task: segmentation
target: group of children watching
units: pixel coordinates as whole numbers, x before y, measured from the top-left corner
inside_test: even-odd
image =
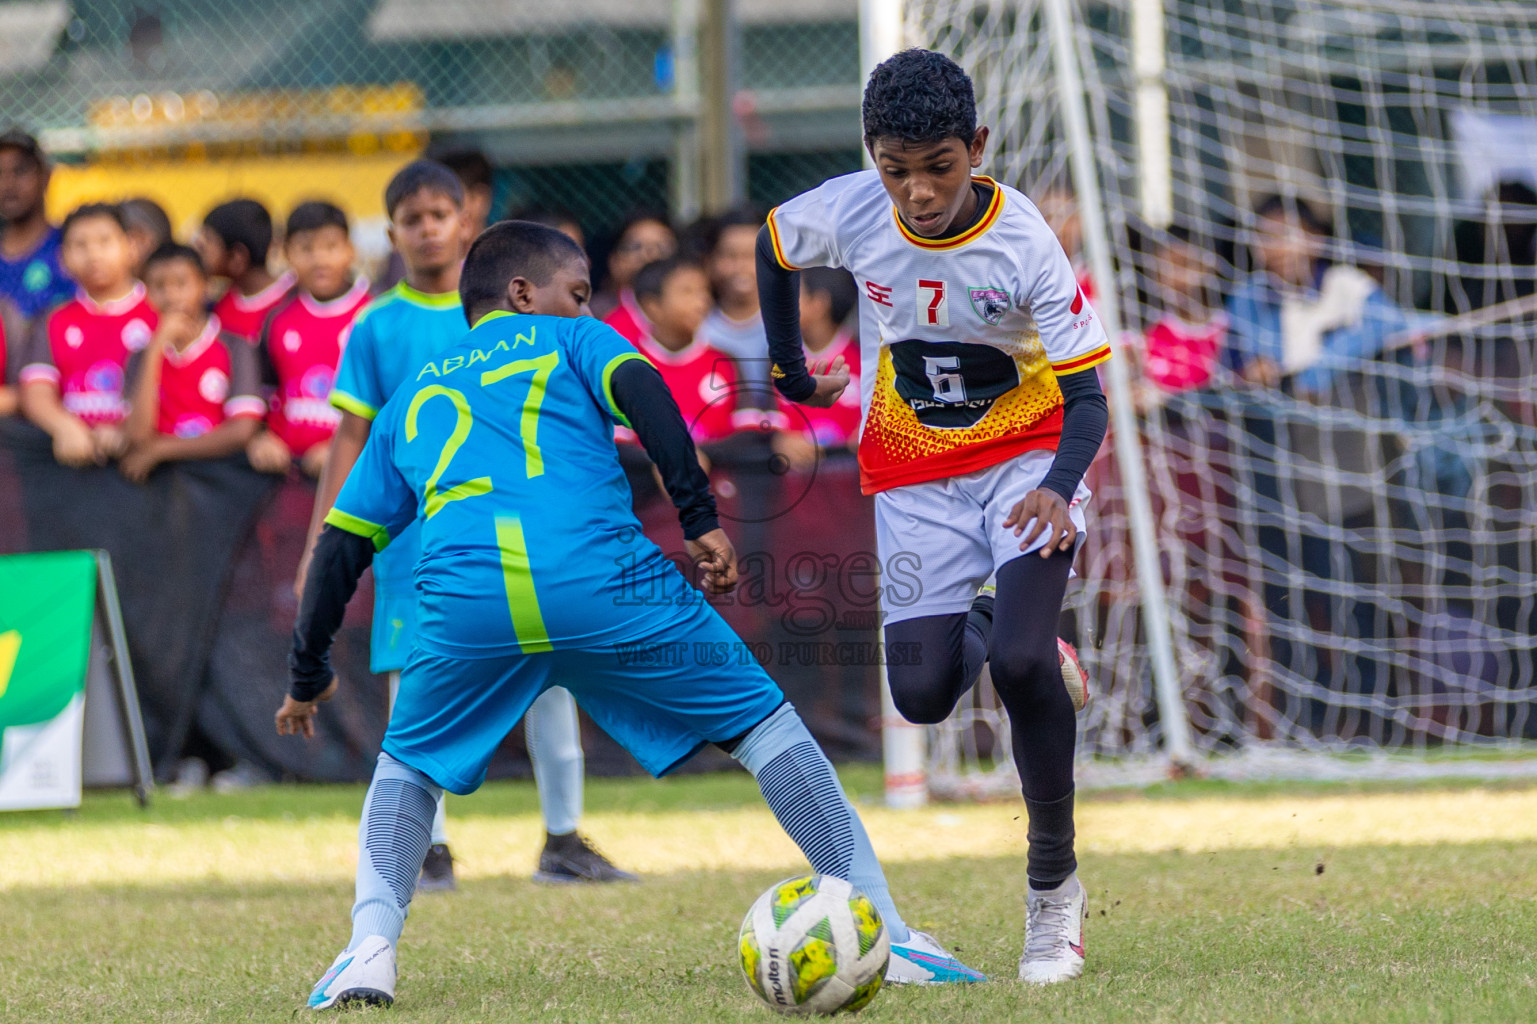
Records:
[[[806,469],[822,453],[850,453],[856,447],[860,413],[856,332],[852,317],[857,298],[853,278],[845,271],[820,268],[802,274],[802,323],[808,361],[824,361],[843,355],[853,378],[841,401],[829,410],[783,404],[769,383],[770,361],[760,312],[755,267],[755,245],[764,217],[741,208],[700,222],[679,234],[659,213],[634,214],[621,225],[607,262],[607,288],[594,299],[594,312],[636,346],[661,372],[690,427],[702,457],[706,462],[740,432],[771,431],[773,448],[791,469]],[[631,440],[621,429],[620,441]]]
[[[35,317],[17,351],[5,351],[6,364],[16,361],[17,407],[50,436],[57,461],[76,468],[117,460],[124,475],[141,482],[164,461],[227,457],[243,450],[257,470],[283,474],[293,463],[318,476],[338,416],[327,400],[351,320],[369,299],[368,279],[356,275],[346,215],[331,203],[304,202],[289,215],[283,248],[290,271],[275,278],[266,267],[274,229],[268,211],[252,200],[236,200],[211,210],[190,248],[172,241],[163,213],[144,229],[131,204],[85,204],[68,215],[60,229],[60,263],[76,288],[74,296]],[[230,282],[216,303],[208,303],[211,277]]]
[[[0,324],[0,383],[0,417],[20,412],[48,434],[59,463],[78,468],[116,463],[126,477],[141,483],[162,463],[244,454],[257,471],[284,475],[293,467],[320,478],[341,414],[332,399],[337,370],[352,327],[371,299],[369,279],[358,272],[346,214],[330,202],[305,202],[289,213],[281,245],[283,272],[268,269],[275,228],[266,207],[252,199],[236,199],[211,209],[188,246],[174,242],[165,212],[148,200],[80,206],[57,229],[59,273],[71,290],[32,312],[29,325],[9,309]],[[783,407],[769,382],[769,355],[758,307],[753,252],[762,217],[745,210],[710,219],[680,234],[659,214],[637,213],[623,222],[607,258],[607,288],[594,299],[595,311],[659,367],[707,460],[740,433],[768,433],[788,468],[806,468],[821,450],[849,452],[857,441],[859,402],[857,382],[831,410]],[[802,312],[808,359],[844,358],[858,378],[858,348],[849,324],[856,300],[853,279],[842,271],[820,270],[804,274]],[[471,189],[466,186],[457,258],[485,221],[467,209]],[[574,218],[544,211],[522,213],[580,238]],[[410,281],[409,259],[384,271]],[[401,230],[391,209],[392,238]]]

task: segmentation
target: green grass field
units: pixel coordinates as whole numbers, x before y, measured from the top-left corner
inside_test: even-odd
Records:
[[[1154,1022],[1357,1021],[1518,1022],[1537,1017],[1537,788],[1168,785],[1146,794],[1114,793],[1080,798],[1080,873],[1091,894],[1087,976],[1076,984],[1035,991],[1012,980],[1022,935],[1023,827],[1019,805],[945,806],[898,814],[874,804],[878,775],[859,768],[845,773],[909,921],[934,932],[996,980],[962,990],[885,990],[860,1018],[873,1022]],[[79,812],[0,816],[0,1022],[122,1022],[290,1021],[347,935],[360,787],[285,788],[157,803],[145,814],[122,795],[93,796]],[[623,865],[646,872],[640,886],[549,890],[527,881],[541,836],[531,784],[498,784],[450,804],[450,827],[461,870],[461,890],[417,899],[401,948],[396,1007],[357,1015],[408,1022],[771,1021],[736,967],[733,942],[743,912],[761,889],[802,866],[743,774],[668,780],[591,782],[586,830]]]

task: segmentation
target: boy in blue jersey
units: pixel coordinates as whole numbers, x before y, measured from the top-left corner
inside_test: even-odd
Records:
[[[352,939],[310,994],[311,1008],[393,1001],[396,951],[440,788],[467,794],[479,786],[496,745],[543,691],[558,681],[576,693],[591,716],[655,775],[665,774],[713,742],[752,771],[769,806],[817,871],[849,880],[879,907],[893,942],[888,982],[983,980],[901,919],[860,821],[841,790],[831,766],[777,686],[751,658],[738,657],[740,640],[641,530],[611,436],[616,423],[631,428],[660,471],[706,589],[720,593],[735,587],[738,568],[684,422],[658,372],[615,332],[588,317],[588,265],[579,247],[554,229],[508,221],[487,230],[470,249],[459,285],[467,319],[475,325],[464,341],[425,365],[386,404],[317,541],[290,654],[291,690],[275,719],[280,734],[311,734],[318,703],[335,686],[326,653],[361,573],[409,524],[420,523],[418,633],[363,812]]]
[[[395,391],[423,365],[464,338],[466,327],[457,290],[469,224],[464,215],[465,188],[452,170],[433,161],[418,160],[394,175],[385,192],[390,238],[406,267],[405,278],[365,307],[355,321],[329,401],[343,413],[319,484],[306,552],[310,551],[336,496],[368,438],[373,420]],[[568,691],[552,687],[533,706],[526,717],[526,735],[547,834],[535,880],[550,882],[634,880],[634,876],[617,869],[577,832],[582,809],[584,762],[576,706]],[[412,576],[420,548],[419,529],[412,526],[374,560],[375,603],[371,641],[371,670],[389,675],[392,707],[416,630],[416,593]],[[445,816],[441,799],[433,822],[432,843],[423,866],[419,889],[453,889],[453,861],[447,842]],[[296,588],[302,592],[308,556],[297,576]]]

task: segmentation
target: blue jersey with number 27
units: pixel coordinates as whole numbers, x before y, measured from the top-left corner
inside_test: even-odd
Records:
[[[615,331],[595,320],[494,313],[482,319],[460,344],[442,352],[400,387],[376,417],[367,444],[340,493],[326,523],[372,539],[379,551],[414,521],[420,521],[422,554],[413,574],[418,595],[419,648],[448,657],[477,658],[611,644],[647,634],[679,613],[675,603],[647,600],[635,581],[675,576],[676,570],[641,532],[612,438],[613,424],[626,422],[612,401],[608,381],[623,360],[643,357]]]

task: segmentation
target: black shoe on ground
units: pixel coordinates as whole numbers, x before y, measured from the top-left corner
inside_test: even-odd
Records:
[[[618,869],[577,831],[563,835],[547,834],[547,840],[539,860],[539,866],[533,877],[534,881],[547,884],[629,882],[639,881],[636,875]]]
[[[417,891],[451,891],[456,889],[452,855],[447,844],[433,844],[427,853],[417,885]]]

